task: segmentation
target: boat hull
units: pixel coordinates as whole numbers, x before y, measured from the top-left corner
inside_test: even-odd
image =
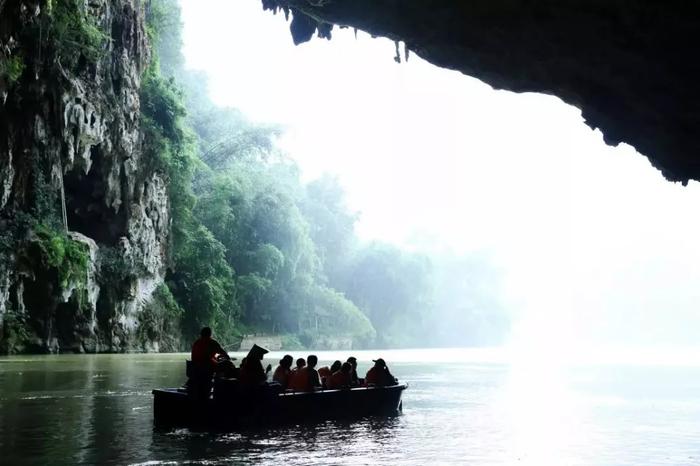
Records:
[[[388,387],[364,387],[336,390],[325,390],[313,392],[279,392],[271,387],[246,391],[226,389],[219,386],[215,387],[214,399],[198,400],[180,389],[161,389],[153,390],[154,400],[154,421],[157,426],[194,427],[228,429],[244,426],[313,421],[336,418],[358,417],[376,415],[392,416],[400,413],[402,393],[407,387],[404,383]]]

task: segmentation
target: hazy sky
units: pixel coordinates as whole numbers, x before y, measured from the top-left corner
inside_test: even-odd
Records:
[[[508,299],[522,315],[514,338],[531,338],[536,332],[550,334],[546,344],[582,340],[693,344],[700,321],[700,221],[697,214],[700,198],[699,184],[671,184],[629,145],[612,148],[604,145],[601,134],[585,126],[578,110],[551,96],[494,91],[484,83],[456,72],[440,69],[412,55],[407,63],[395,64],[393,42],[335,28],[332,41],[316,39],[295,48],[283,16],[263,12],[257,0],[182,0],[186,64],[209,73],[212,99],[219,104],[241,108],[253,120],[282,123],[288,131],[279,144],[298,161],[307,180],[327,171],[339,175],[352,207],[362,213],[357,232],[366,239],[380,239],[420,250],[489,251],[507,274]]]

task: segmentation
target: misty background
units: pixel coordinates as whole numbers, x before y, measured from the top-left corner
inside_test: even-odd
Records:
[[[406,63],[394,63],[395,43],[336,27],[331,41],[316,39],[295,48],[283,15],[264,13],[257,2],[218,0],[182,0],[183,40],[186,66],[206,73],[210,98],[219,106],[235,107],[254,122],[279,124],[282,129],[274,144],[297,163],[304,183],[329,175],[341,185],[349,211],[356,212],[355,233],[363,243],[382,242],[410,255],[428,258],[432,279],[430,302],[431,343],[448,345],[504,343],[582,348],[593,343],[640,346],[693,346],[699,315],[698,267],[700,222],[695,214],[700,196],[697,182],[684,187],[668,182],[631,146],[607,147],[599,132],[586,127],[578,110],[551,96],[496,91],[474,79],[430,65],[413,54]]]

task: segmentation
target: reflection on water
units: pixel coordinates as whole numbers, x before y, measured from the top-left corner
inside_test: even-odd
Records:
[[[174,461],[178,458],[188,458],[202,464],[210,462],[219,463],[229,461],[239,464],[264,464],[268,463],[311,464],[362,464],[372,458],[394,463],[402,458],[392,448],[401,429],[400,422],[396,417],[388,419],[366,419],[353,422],[328,421],[316,425],[288,426],[283,429],[272,429],[225,434],[193,433],[184,429],[168,432],[159,432],[154,434],[154,449]],[[177,451],[172,450],[173,445],[178,445]]]
[[[181,385],[183,355],[85,355],[0,358],[0,456],[2,464],[254,464],[461,464],[484,465],[700,465],[700,367],[620,365],[612,366],[549,366],[528,361],[507,364],[503,354],[484,350],[382,351],[394,373],[411,384],[404,397],[404,415],[392,418],[371,418],[352,422],[329,421],[317,424],[230,433],[192,432],[186,429],[159,431],[152,429],[151,388]],[[361,370],[366,370],[377,352],[357,352]],[[322,363],[347,357],[346,353],[320,353]]]

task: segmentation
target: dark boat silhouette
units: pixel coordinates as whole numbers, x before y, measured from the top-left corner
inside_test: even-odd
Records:
[[[372,416],[392,416],[400,414],[402,407],[401,396],[407,385],[403,383],[383,387],[375,386],[325,390],[306,392],[283,391],[273,385],[263,385],[252,388],[243,387],[236,379],[216,379],[214,386],[213,395],[205,399],[199,399],[191,395],[183,388],[153,389],[154,401],[154,422],[156,426],[189,427],[197,427],[227,429],[243,426],[296,422],[317,421],[327,419]]]

